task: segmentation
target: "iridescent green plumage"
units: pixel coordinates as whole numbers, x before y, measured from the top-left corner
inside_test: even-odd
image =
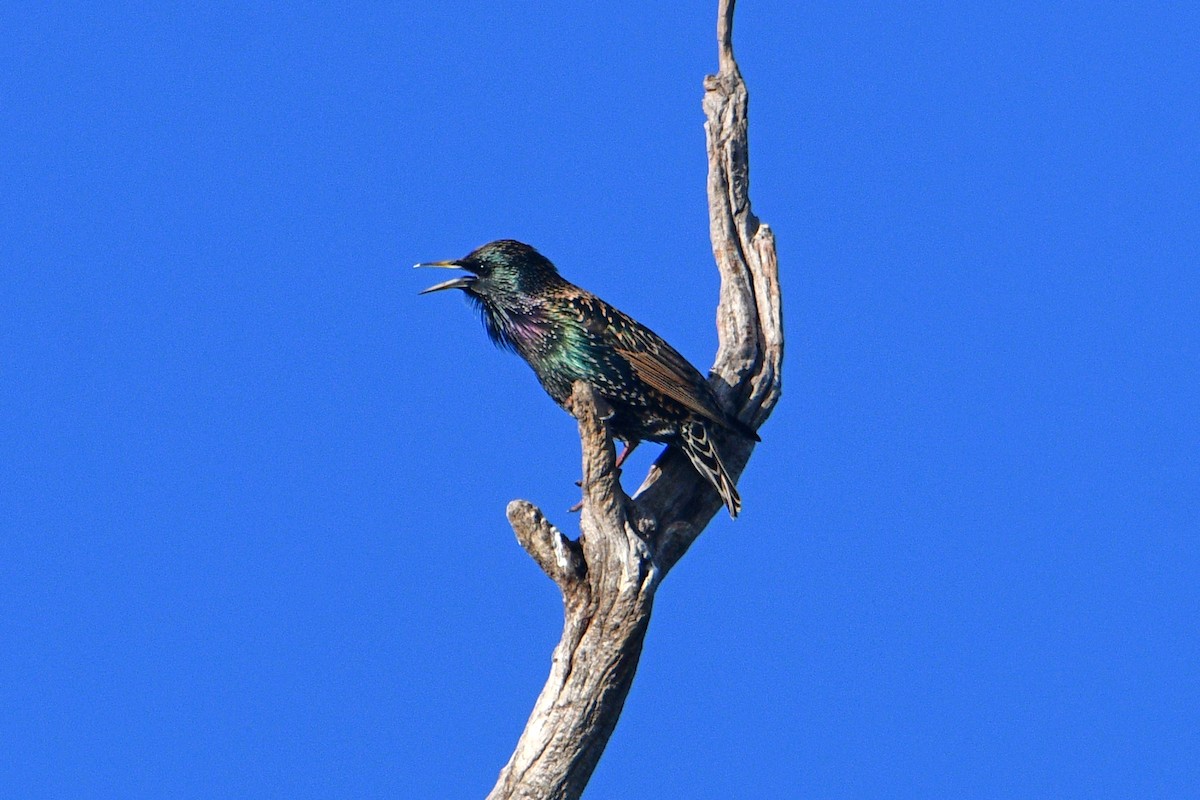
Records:
[[[553,264],[530,246],[509,239],[486,244],[462,259],[418,266],[458,267],[468,273],[425,290],[461,289],[480,310],[488,335],[496,344],[519,354],[530,364],[545,390],[561,406],[565,406],[576,380],[587,381],[614,411],[607,423],[613,435],[631,447],[643,439],[679,446],[720,495],[732,516],[738,516],[741,500],[710,435],[715,426],[758,441],[757,433],[723,409],[704,376],[657,334],[595,296],[561,278]]]

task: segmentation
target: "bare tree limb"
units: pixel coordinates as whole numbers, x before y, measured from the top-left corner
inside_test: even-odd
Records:
[[[509,516],[519,540],[563,590],[565,620],[562,638],[553,655],[550,675],[514,752],[491,794],[491,798],[579,798],[614,728],[634,677],[661,572],[653,560],[650,546],[638,535],[627,514],[631,502],[619,485],[612,442],[597,407],[595,393],[581,381],[575,384],[571,407],[578,420],[583,449],[584,491],[580,542],[556,544],[561,536],[532,505],[518,501],[509,505]],[[562,567],[558,552],[572,552]],[[575,568],[576,554],[585,568]]]
[[[783,345],[781,294],[773,232],[753,214],[749,198],[748,95],[732,51],[733,0],[720,0],[718,15],[719,74],[705,78],[704,111],[709,168],[707,186],[712,250],[722,280],[716,319],[720,344],[712,372],[713,386],[725,402],[756,429],[764,423],[780,398]],[[636,495],[638,507],[658,521],[660,531],[678,531],[659,558],[665,572],[670,570],[721,507],[720,501],[677,449],[669,448],[658,460]],[[756,444],[741,437],[719,436],[717,443],[730,474],[737,479]]]
[[[576,383],[570,408],[578,420],[583,453],[583,500],[579,541],[572,541],[546,520],[541,511],[523,500],[510,503],[507,515],[520,543],[561,590],[564,603],[564,633],[553,654],[550,674],[513,754],[488,799],[573,800],[580,797],[614,729],[635,674],[658,585],[722,507],[719,497],[676,448],[670,448],[658,459],[632,501],[621,488],[611,439],[603,421],[609,411],[586,384]],[[747,93],[731,49],[734,0],[719,0],[718,23],[719,73],[706,78],[704,102],[709,169],[708,190],[711,246],[722,280],[717,315],[719,346],[710,381],[725,403],[756,429],[766,420],[780,398],[783,339],[780,284],[773,234],[752,214],[748,192]],[[717,443],[730,474],[736,479],[747,463],[755,443],[737,436],[718,437]]]
[[[551,579],[565,592],[583,577],[586,567],[579,544],[569,539],[548,521],[537,507],[523,500],[513,500],[508,506],[507,515],[519,542]]]

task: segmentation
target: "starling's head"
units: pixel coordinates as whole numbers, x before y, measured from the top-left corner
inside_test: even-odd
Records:
[[[439,267],[463,269],[468,273],[428,288],[421,294],[450,289],[461,289],[474,300],[491,305],[506,306],[523,305],[522,301],[537,295],[545,289],[561,281],[553,264],[530,246],[514,240],[498,240],[482,246],[461,259],[420,264],[416,267]]]
[[[450,289],[461,289],[480,311],[488,336],[499,346],[515,350],[544,332],[545,311],[542,300],[549,290],[564,283],[553,264],[530,246],[513,240],[498,240],[485,245],[458,260],[415,265],[464,269],[468,273],[428,288],[421,294]]]

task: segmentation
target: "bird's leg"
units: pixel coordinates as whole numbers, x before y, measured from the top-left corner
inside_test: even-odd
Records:
[[[625,444],[623,450],[616,460],[614,466],[619,470],[628,457],[640,443],[640,440],[635,439]]]

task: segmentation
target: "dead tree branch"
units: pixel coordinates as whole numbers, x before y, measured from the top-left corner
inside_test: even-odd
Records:
[[[551,672],[513,754],[488,799],[568,800],[580,797],[614,729],[635,674],[658,585],[722,506],[718,496],[676,448],[668,448],[653,467],[633,500],[626,495],[619,483],[611,437],[605,428],[603,403],[584,383],[576,383],[571,408],[578,421],[583,451],[583,501],[579,541],[572,541],[546,520],[541,511],[523,500],[510,503],[507,515],[520,543],[562,591],[565,617],[562,637],[553,654]],[[723,401],[756,429],[765,421],[780,398],[783,339],[780,288],[773,234],[751,211],[748,190],[747,92],[734,58],[731,43],[734,0],[719,0],[718,25],[719,73],[705,79],[704,111],[709,165],[708,186],[711,243],[721,281],[717,318],[720,345],[710,379]],[[717,441],[732,477],[740,476],[755,443],[732,435]]]

